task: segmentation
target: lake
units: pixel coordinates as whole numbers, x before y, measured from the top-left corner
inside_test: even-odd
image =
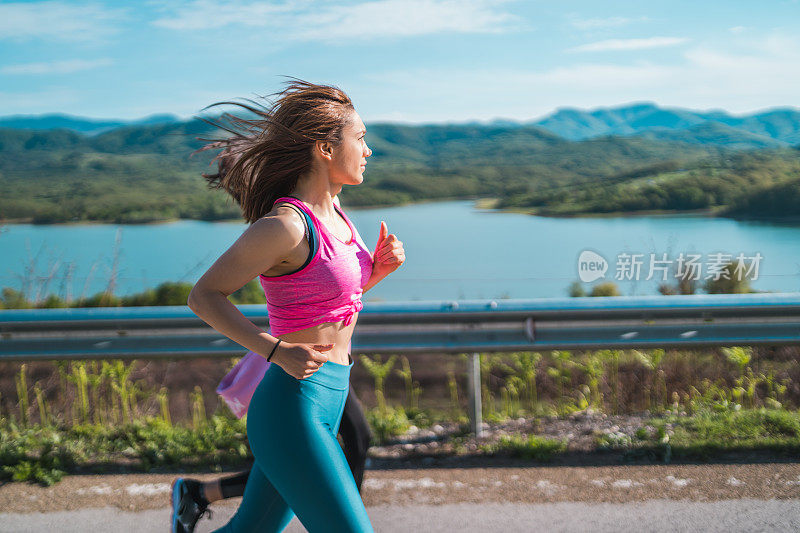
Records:
[[[656,294],[663,270],[651,268],[651,253],[656,267],[674,265],[680,254],[695,254],[695,278],[705,279],[727,254],[734,260],[740,255],[756,277],[751,286],[760,291],[789,292],[800,291],[800,225],[682,215],[596,218],[550,218],[477,209],[472,201],[448,201],[375,209],[346,209],[367,245],[374,250],[381,219],[404,244],[407,260],[399,270],[363,296],[366,301],[565,297],[572,282],[579,281],[578,259],[582,259],[585,274],[605,264],[605,278],[579,282],[587,289],[604,280],[615,281],[624,295]],[[114,249],[118,249],[114,293],[121,295],[139,292],[165,281],[195,282],[212,263],[244,231],[244,223],[179,222],[145,225],[90,224],[72,225],[7,225],[0,228],[0,286],[26,290],[30,297],[52,293],[67,297],[88,296],[107,288],[114,266]],[[634,264],[641,259],[640,270],[622,268]]]

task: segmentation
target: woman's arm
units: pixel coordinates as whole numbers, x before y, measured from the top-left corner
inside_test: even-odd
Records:
[[[374,270],[373,273],[370,277],[367,283],[362,290],[362,294],[365,293],[372,288],[377,285],[377,284],[388,276],[388,274],[384,275],[379,278],[375,275]]]
[[[367,283],[362,289],[362,294],[367,292],[400,266],[405,260],[404,250],[402,246],[402,242],[397,239],[395,235],[386,235],[387,231],[385,222],[382,221],[375,253],[373,253],[373,271]],[[333,202],[338,206],[340,206],[338,195],[333,197]],[[380,260],[376,267],[376,253]]]
[[[198,316],[215,329],[242,346],[266,357],[275,345],[277,339],[263,331],[244,316],[230,300],[228,296],[259,275],[276,265],[296,247],[304,237],[304,233],[290,217],[269,216],[260,219],[251,225],[228,250],[224,252],[198,281],[190,293],[187,304]]]
[[[187,303],[196,314],[215,329],[242,346],[265,357],[273,353],[271,360],[296,379],[304,379],[318,370],[329,358],[318,350],[330,350],[334,345],[308,345],[300,343],[278,342],[277,338],[267,334],[250,321],[228,300],[228,296],[261,273],[270,269],[291,252],[305,237],[305,229],[299,220],[288,212],[277,216],[267,216],[253,223],[240,237],[212,266],[200,279],[190,293]],[[289,207],[285,210],[294,213]]]
[[[375,278],[374,271],[365,287],[362,290],[362,294],[365,293],[374,286],[386,276],[379,279]],[[341,207],[340,201],[338,195],[333,196],[333,201],[337,206]]]
[[[389,275],[402,265],[405,260],[405,255],[402,243],[394,234],[387,235],[388,231],[385,221],[381,221],[378,240],[373,256],[373,267],[371,275],[367,283],[362,289],[362,294],[366,292]]]

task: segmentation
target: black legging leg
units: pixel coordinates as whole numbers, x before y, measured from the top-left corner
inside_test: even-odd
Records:
[[[244,494],[244,490],[249,476],[250,470],[248,470],[237,474],[226,477],[219,480],[221,493],[223,499],[231,498],[241,496]]]
[[[354,477],[357,487],[361,490],[367,454],[372,436],[370,427],[351,383],[344,408],[339,430],[339,433],[344,441],[343,450],[346,458]]]
[[[339,430],[343,443],[343,451],[354,477],[357,487],[361,490],[367,454],[372,436],[370,428],[360,403],[351,384],[344,408]],[[249,474],[249,470],[220,479],[221,492],[224,499],[242,496]]]

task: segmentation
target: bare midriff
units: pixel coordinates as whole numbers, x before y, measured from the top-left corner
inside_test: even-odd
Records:
[[[323,353],[328,356],[328,362],[348,366],[349,360],[348,347],[359,315],[356,311],[349,326],[343,326],[343,321],[322,323],[308,328],[290,333],[275,335],[285,342],[315,345],[322,345],[333,344],[333,348]]]

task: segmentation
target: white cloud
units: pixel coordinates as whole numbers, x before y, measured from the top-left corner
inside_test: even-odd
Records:
[[[730,32],[736,34],[743,33],[741,32],[745,31],[746,27],[742,26],[735,26],[735,27],[728,28]]]
[[[67,60],[10,65],[0,68],[0,73],[5,74],[39,75],[46,74],[66,74],[94,69],[114,64],[110,58],[100,58],[102,59],[88,60],[77,59]]]
[[[255,2],[225,1],[215,2],[211,0],[197,0],[181,5],[171,13],[152,22],[156,26],[176,30],[204,30],[223,27],[229,25],[257,26],[272,26],[279,27],[283,16],[292,13],[295,8],[295,4],[291,2],[278,5],[265,2]]]
[[[696,83],[691,92],[709,98],[717,94],[720,98],[743,101],[757,101],[772,100],[773,105],[798,105],[798,94],[800,94],[800,69],[795,68],[800,62],[800,38],[774,33],[761,40],[749,40],[745,47],[748,53],[734,53],[716,50],[706,47],[698,47],[688,50],[684,55],[688,63],[685,68]]]
[[[744,113],[781,106],[800,106],[800,43],[800,38],[790,35],[774,33],[757,39],[739,42],[745,53],[732,53],[729,47],[694,46],[683,53],[678,63],[668,64],[642,60],[628,64],[584,63],[539,70],[486,68],[482,69],[420,69],[371,73],[351,94],[366,121],[387,120],[400,115],[407,122],[438,122],[452,120],[489,120],[499,117],[525,121],[551,113],[554,108],[566,106],[593,108],[637,101],[654,101],[660,105],[701,109],[724,109],[733,113]],[[388,115],[383,104],[387,101],[397,102]]]
[[[673,68],[642,61],[631,65],[597,64],[582,64],[566,67],[558,67],[538,74],[536,78],[538,82],[547,84],[555,87],[579,84],[590,86],[594,89],[604,88],[615,89],[621,86],[634,87],[643,87],[655,85],[666,81],[673,73]]]
[[[203,30],[231,25],[264,28],[293,40],[327,41],[344,37],[355,39],[377,37],[408,36],[448,32],[467,33],[498,33],[514,29],[521,21],[515,16],[499,8],[508,0],[379,0],[350,5],[288,2],[281,4],[234,1],[216,3],[209,0],[196,0],[153,22],[156,26],[178,30]]]
[[[0,3],[0,39],[25,40],[37,38],[62,41],[89,41],[112,34],[117,30],[114,24],[121,17],[122,11],[108,8],[100,4],[75,5],[62,1],[53,0],[27,3],[20,2],[8,3]]]
[[[751,50],[760,51],[766,54],[777,57],[790,58],[795,57],[800,50],[800,43],[796,34],[785,34],[779,31],[775,31],[761,39],[751,37],[743,41],[747,50]]]
[[[649,20],[648,17],[629,18],[625,17],[612,17],[602,18],[582,19],[578,18],[573,15],[570,20],[570,24],[575,27],[582,30],[592,30],[605,28],[618,27],[641,21],[645,21]]]
[[[652,38],[632,39],[613,39],[596,42],[578,46],[567,50],[569,52],[587,52],[610,51],[626,51],[646,49],[679,45],[689,41],[689,38],[665,37],[650,37]]]
[[[353,6],[332,8],[325,13],[319,13],[319,25],[306,25],[307,31],[300,32],[300,36],[309,39],[325,40],[331,38],[354,36],[372,37],[383,36],[407,36],[448,32],[463,33],[501,33],[511,28],[517,17],[494,7],[501,2],[480,0],[462,1],[440,0],[382,0]]]

